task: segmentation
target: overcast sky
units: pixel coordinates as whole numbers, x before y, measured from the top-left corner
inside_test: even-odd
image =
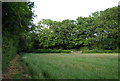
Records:
[[[29,0],[32,1],[35,3],[36,8],[34,8],[35,12],[35,13],[37,16],[34,21],[34,23],[36,23],[42,19],[51,19],[57,21],[61,21],[65,19],[75,20],[78,16],[87,17],[93,12],[98,11],[105,10],[105,9],[113,7],[118,5],[119,0]]]

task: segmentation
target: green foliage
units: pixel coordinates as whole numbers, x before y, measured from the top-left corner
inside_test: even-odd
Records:
[[[112,7],[114,8],[109,8],[104,11],[101,11],[99,16],[96,17],[96,21],[94,22],[97,27],[95,30],[96,32],[97,37],[96,35],[97,43],[99,46],[99,48],[106,49],[113,49],[111,50],[116,49],[117,49],[118,45],[117,45],[119,41],[117,39],[119,38],[118,33],[119,32],[118,29],[119,28],[118,21],[118,13],[119,15],[118,7]]]
[[[56,49],[36,49],[34,50],[29,50],[26,52],[33,53],[70,53],[71,51],[70,50],[66,50]]]
[[[38,39],[40,43],[39,45],[42,47],[44,47],[55,46],[56,40],[55,42],[56,37],[52,34],[55,34],[51,31],[53,30],[50,30],[46,28],[44,29],[39,33],[37,37],[40,39]]]
[[[88,47],[88,49],[95,49],[110,50],[114,50],[118,49],[119,37],[118,33],[119,31],[119,26],[117,22],[118,21],[118,17],[117,14],[119,14],[118,7],[112,7],[114,8],[109,8],[104,11],[99,11],[93,13],[88,17],[79,17],[75,20],[64,20],[61,22],[57,21],[53,21],[49,19],[44,19],[40,21],[39,22],[37,28],[36,26],[36,30],[38,33],[37,37],[39,44],[39,48],[50,48],[75,49],[80,49],[84,47]]]
[[[82,53],[118,53],[118,50],[103,50],[99,49],[101,50],[95,49],[93,50],[82,50]]]
[[[18,49],[17,50],[18,46],[18,42],[17,44],[18,40],[14,37],[17,37],[9,34],[4,36],[3,35],[2,42],[2,50],[3,48],[2,53],[2,70],[5,71],[6,71],[6,67],[8,66],[9,62],[17,53]]]
[[[93,55],[87,54],[46,54],[41,54],[29,53],[27,54],[22,56],[23,62],[26,63],[29,69],[29,72],[31,72],[33,76],[32,75],[32,79],[118,79],[118,55],[116,54],[108,55],[110,54],[91,54]]]
[[[28,44],[26,44],[28,40],[26,40],[27,38],[26,39],[26,35],[31,29],[32,31],[32,27],[28,27],[31,25],[32,26],[33,24],[31,22],[34,15],[32,11],[31,10],[34,5],[34,3],[30,2],[26,3],[28,2],[10,2],[12,3],[7,2],[3,2],[2,5],[2,35],[3,39],[2,41],[2,45],[3,53],[2,51],[3,56],[2,54],[3,62],[3,72],[4,72],[10,60],[19,52],[20,52],[21,49],[24,49],[31,46],[28,46]]]
[[[31,74],[27,65],[24,63],[22,58],[20,56],[17,61],[16,67],[18,70],[18,71],[14,77],[12,78],[15,79],[32,79],[31,76]],[[27,75],[29,76],[26,76]]]

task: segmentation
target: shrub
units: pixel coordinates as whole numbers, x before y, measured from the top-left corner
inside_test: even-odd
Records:
[[[82,53],[118,53],[118,50],[101,50],[96,49],[92,50],[82,50]]]
[[[3,49],[2,52],[2,68],[3,72],[5,72],[7,67],[9,63],[12,59],[17,53],[18,49],[18,43],[16,42],[18,42],[15,36],[13,36],[9,34],[10,35],[3,35],[2,48]]]
[[[29,50],[26,52],[31,53],[71,53],[71,51],[70,50],[66,50],[56,49],[35,49],[33,50]]]

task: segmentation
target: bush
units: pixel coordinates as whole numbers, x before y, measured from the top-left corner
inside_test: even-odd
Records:
[[[70,50],[66,50],[56,49],[36,49],[32,50],[29,50],[25,52],[32,53],[71,53],[71,51]]]
[[[18,43],[16,42],[18,42],[15,36],[13,36],[9,34],[7,35],[3,35],[2,48],[3,49],[2,52],[2,68],[3,72],[5,72],[7,67],[9,63],[12,59],[17,53],[18,49]]]
[[[118,53],[118,50],[100,50],[97,49],[93,50],[82,50],[82,53]]]

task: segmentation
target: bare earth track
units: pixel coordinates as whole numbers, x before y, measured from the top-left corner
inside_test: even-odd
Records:
[[[13,77],[17,74],[18,70],[16,67],[16,63],[18,58],[19,58],[19,55],[16,55],[15,57],[10,63],[7,69],[7,71],[4,75],[3,73],[3,79],[12,79],[12,77]]]
[[[18,60],[20,57],[21,56],[17,55],[12,59],[14,60],[11,60],[7,69],[6,74],[5,72],[2,76],[3,79],[20,79],[18,78],[26,79],[30,77],[32,76],[29,74],[23,74],[24,70],[22,66],[19,65],[19,67],[15,66],[18,64]],[[22,77],[20,77],[16,78],[15,76],[19,74],[21,74]]]

